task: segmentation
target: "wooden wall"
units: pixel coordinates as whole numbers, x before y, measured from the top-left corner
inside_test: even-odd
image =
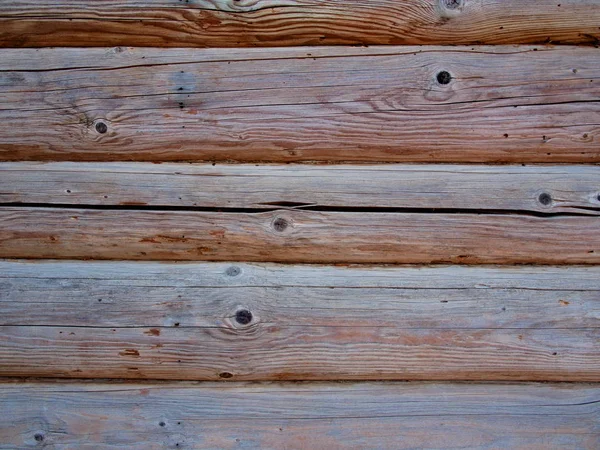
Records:
[[[162,449],[166,448],[365,449],[454,448],[599,449],[600,443],[600,3],[595,0],[347,0],[40,1],[34,3],[0,0],[0,419],[0,448]]]

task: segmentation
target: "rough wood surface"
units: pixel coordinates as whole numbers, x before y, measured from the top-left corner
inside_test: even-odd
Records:
[[[3,207],[0,211],[0,258],[110,259],[157,260],[254,261],[322,263],[449,263],[482,264],[534,263],[541,264],[591,264],[600,262],[600,216],[569,216],[539,217],[523,214],[489,214],[342,212],[326,212],[295,210],[278,210],[260,213],[187,211],[99,210],[71,208]]]
[[[2,262],[0,266],[0,376],[28,376],[98,378],[108,377],[207,380],[227,379],[242,380],[396,379],[600,381],[600,267],[501,268],[497,267],[349,267],[290,266],[210,263],[198,264],[71,262]]]
[[[180,207],[244,208],[266,209],[283,206],[308,208],[312,207],[425,208],[476,210],[538,211],[543,213],[574,212],[582,214],[600,214],[600,166],[532,166],[422,165],[330,165],[326,166],[225,164],[213,165],[168,163],[159,165],[148,163],[9,163],[0,163],[0,203],[95,205],[138,205]]]
[[[238,383],[149,383],[131,384],[100,382],[78,383],[66,382],[0,383],[0,411],[12,420],[0,421],[0,449],[49,447],[56,448],[115,449],[211,448],[218,449],[250,448],[271,449],[412,449],[417,448],[452,449],[597,449],[600,443],[599,408],[600,390],[596,384],[470,384],[392,383],[330,384],[322,383],[264,383],[260,384]]]
[[[118,1],[71,0],[67,1],[45,0],[28,3],[16,0],[5,0],[0,3],[0,45],[10,47],[81,46],[103,46],[110,45],[175,47],[198,46],[228,47],[309,45],[322,44],[497,44],[526,43],[599,43],[600,5],[594,0],[493,0],[347,0],[342,3],[335,0],[272,0],[250,1],[206,0],[179,2],[166,2],[162,0]]]
[[[381,47],[371,48],[327,47],[244,49],[5,49],[0,52],[0,95],[4,100],[0,113],[0,160],[125,160],[174,161],[178,160],[301,161],[318,160],[424,162],[600,162],[599,55],[598,48],[502,46],[498,47]]]

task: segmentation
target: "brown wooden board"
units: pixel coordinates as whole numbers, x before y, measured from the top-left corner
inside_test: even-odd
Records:
[[[427,263],[504,264],[521,263],[544,264],[592,264],[600,262],[600,216],[569,216],[539,217],[523,214],[412,213],[398,212],[335,212],[292,210],[277,210],[264,212],[105,210],[70,208],[4,207],[0,209],[0,258],[111,259],[156,260],[254,261],[320,263]]]
[[[280,161],[459,162],[600,162],[599,53],[597,48],[510,46],[488,47],[394,47],[367,48],[329,47],[254,49],[153,49],[119,48],[75,49],[5,49],[0,52],[0,96],[4,99],[0,115],[0,160],[159,161],[195,160]]]
[[[322,380],[351,379],[600,381],[599,267],[364,267],[290,266],[210,263],[180,264],[120,262],[5,262],[0,263],[0,346],[0,375],[90,378],[138,378],[202,380]]]
[[[485,0],[348,0],[341,2],[334,0],[272,0],[250,1],[202,0],[165,2],[160,0],[135,1],[131,0],[110,1],[78,0],[59,1],[45,0],[30,3],[14,0],[4,0],[0,5],[0,45],[8,47],[84,46],[105,46],[109,45],[175,47],[235,47],[337,44],[465,44],[570,43],[597,44],[599,39],[600,7],[596,0]]]

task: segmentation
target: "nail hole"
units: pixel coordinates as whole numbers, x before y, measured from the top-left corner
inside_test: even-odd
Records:
[[[180,325],[180,323],[179,322],[175,322],[174,325],[175,327],[179,327]]]
[[[248,324],[252,321],[253,317],[252,313],[248,310],[244,309],[236,312],[235,319],[239,324],[246,325]]]
[[[223,372],[219,373],[219,375],[220,378],[228,379],[233,377],[233,374],[232,374],[228,372]]]
[[[452,78],[452,77],[449,72],[445,71],[442,71],[437,74],[437,80],[439,84],[445,85],[449,84]]]
[[[547,206],[551,204],[552,202],[552,198],[550,194],[546,193],[541,193],[538,199],[541,204]]]
[[[108,130],[108,129],[107,125],[103,122],[98,122],[97,124],[96,122],[95,128],[98,133],[103,134],[107,132]]]
[[[285,231],[289,225],[287,220],[283,218],[278,218],[273,222],[273,226],[276,231],[281,232]]]
[[[162,422],[159,422],[159,426],[162,427],[164,427],[166,425],[164,421],[160,421]]]
[[[241,273],[241,269],[239,267],[235,266],[230,266],[226,271],[226,275],[233,277],[234,277],[240,274]]]

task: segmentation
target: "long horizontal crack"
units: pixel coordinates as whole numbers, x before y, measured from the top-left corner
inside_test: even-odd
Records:
[[[521,215],[546,218],[572,216],[598,216],[600,208],[588,207],[582,208],[578,211],[566,212],[546,212],[529,210],[509,209],[430,208],[412,207],[396,207],[330,206],[289,202],[273,203],[266,203],[264,208],[205,207],[199,206],[149,205],[109,205],[28,203],[12,202],[10,203],[0,203],[0,208],[24,208],[63,209],[121,211],[174,212],[205,212],[241,214],[257,214],[284,210],[316,212],[363,213],[375,214],[380,213],[395,214],[463,214],[486,215]]]

